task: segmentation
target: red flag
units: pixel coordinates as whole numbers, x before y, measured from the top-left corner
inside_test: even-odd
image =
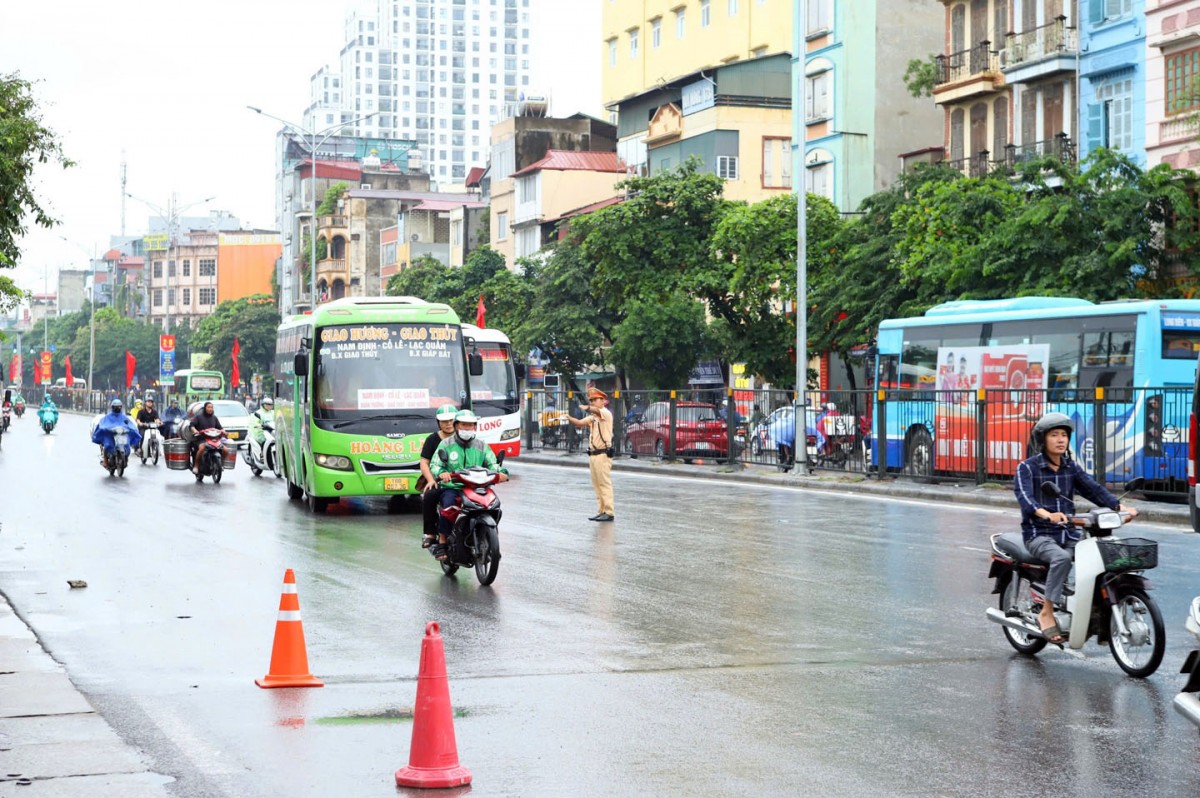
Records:
[[[64,363],[65,367],[65,381],[68,388],[74,387],[71,360],[69,354],[65,359]]]
[[[240,343],[235,336],[232,349],[231,388],[236,388],[240,383],[240,368],[238,360],[240,352]]]
[[[126,371],[126,382],[125,387],[127,391],[130,388],[132,384],[136,368],[136,359],[127,349],[125,353]]]
[[[476,309],[476,327],[485,328],[485,321],[486,307],[484,303],[484,298],[481,292]]]

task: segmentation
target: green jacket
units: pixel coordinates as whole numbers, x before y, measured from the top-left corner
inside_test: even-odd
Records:
[[[492,470],[497,470],[507,475],[507,471],[497,463],[494,453],[489,446],[476,437],[465,447],[458,442],[457,435],[453,435],[440,443],[431,461],[431,472],[435,478],[440,480],[441,474],[481,465]],[[461,484],[454,482],[443,483],[448,487],[461,488]],[[444,462],[441,454],[445,450],[448,462]]]

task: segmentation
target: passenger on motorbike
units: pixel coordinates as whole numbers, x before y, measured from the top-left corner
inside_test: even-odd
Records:
[[[161,420],[155,407],[155,403],[152,398],[148,398],[142,407],[136,413],[135,418],[139,431],[143,432],[143,442],[145,437],[144,431],[150,427],[156,426]]]
[[[255,410],[250,419],[251,445],[256,445],[257,456],[260,462],[263,458],[263,448],[266,443],[266,435],[262,425],[274,427],[273,400],[270,396],[265,396],[262,400],[259,408]]]
[[[223,426],[215,414],[213,401],[206,401],[200,410],[191,421],[190,426],[194,432],[199,433],[207,429],[214,428],[223,430]],[[195,472],[200,473],[200,459],[202,436],[197,434],[191,436],[190,449]]]
[[[468,468],[482,466],[500,473],[499,482],[507,481],[507,471],[499,465],[490,447],[476,438],[477,417],[471,410],[459,410],[454,417],[454,434],[439,444],[432,459],[432,474],[442,487],[441,508],[453,506],[461,498],[461,485],[451,481],[452,473]],[[433,555],[441,561],[448,556],[445,546],[450,528],[448,520],[439,515],[438,520],[439,541],[430,547]],[[444,450],[446,458],[441,457]]]
[[[119,398],[111,401],[109,412],[98,420],[92,432],[92,442],[100,445],[100,461],[102,465],[106,465],[106,450],[111,449],[114,444],[113,430],[124,428],[129,430],[128,444],[133,448],[139,447],[141,435],[135,423],[123,410],[123,403]]]
[[[164,423],[165,431],[164,437],[168,438],[177,436],[179,433],[179,423],[184,417],[183,411],[179,408],[177,398],[171,398],[167,409],[163,414],[162,418]]]
[[[1121,504],[1115,496],[1085,472],[1070,456],[1070,438],[1075,428],[1074,420],[1062,413],[1052,412],[1044,415],[1033,427],[1034,454],[1018,466],[1013,489],[1021,508],[1023,537],[1029,553],[1048,564],[1045,599],[1039,615],[1039,624],[1047,640],[1060,645],[1066,637],[1058,627],[1053,606],[1060,602],[1073,559],[1073,550],[1084,534],[1069,523],[1069,517],[1075,513],[1074,495],[1076,491],[1096,505],[1137,515],[1136,507]],[[1040,486],[1046,482],[1053,482],[1059,490],[1058,498],[1046,500]]]
[[[429,548],[435,543],[438,514],[437,510],[443,491],[431,469],[435,453],[441,442],[453,436],[455,432],[455,417],[459,409],[454,404],[444,404],[437,408],[435,417],[439,428],[428,436],[423,445],[419,462],[422,479],[423,534],[422,547]]]

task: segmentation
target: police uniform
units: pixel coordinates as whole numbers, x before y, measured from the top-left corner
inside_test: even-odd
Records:
[[[598,502],[598,514],[589,520],[610,521],[614,519],[614,498],[611,478],[613,435],[613,417],[611,411],[602,405],[598,412],[590,409],[586,418],[581,421],[589,426],[589,466],[592,483]],[[588,399],[607,399],[607,395],[598,389],[593,388],[588,391]]]

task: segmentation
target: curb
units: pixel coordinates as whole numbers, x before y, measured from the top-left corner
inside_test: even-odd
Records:
[[[758,485],[842,492],[994,507],[1016,511],[1016,502],[1008,485],[993,488],[950,482],[926,485],[895,478],[878,479],[861,475],[832,476],[822,475],[803,476],[777,472],[774,467],[745,465],[735,468],[702,466],[638,459],[621,456],[613,460],[613,471],[734,482],[746,482]],[[1187,505],[1138,500],[1139,519],[1154,523],[1191,528],[1190,514]],[[522,462],[583,468],[587,466],[586,456],[578,453],[526,451],[514,460],[505,461],[510,467]],[[1081,509],[1091,508],[1092,504],[1081,498],[1076,501]]]

